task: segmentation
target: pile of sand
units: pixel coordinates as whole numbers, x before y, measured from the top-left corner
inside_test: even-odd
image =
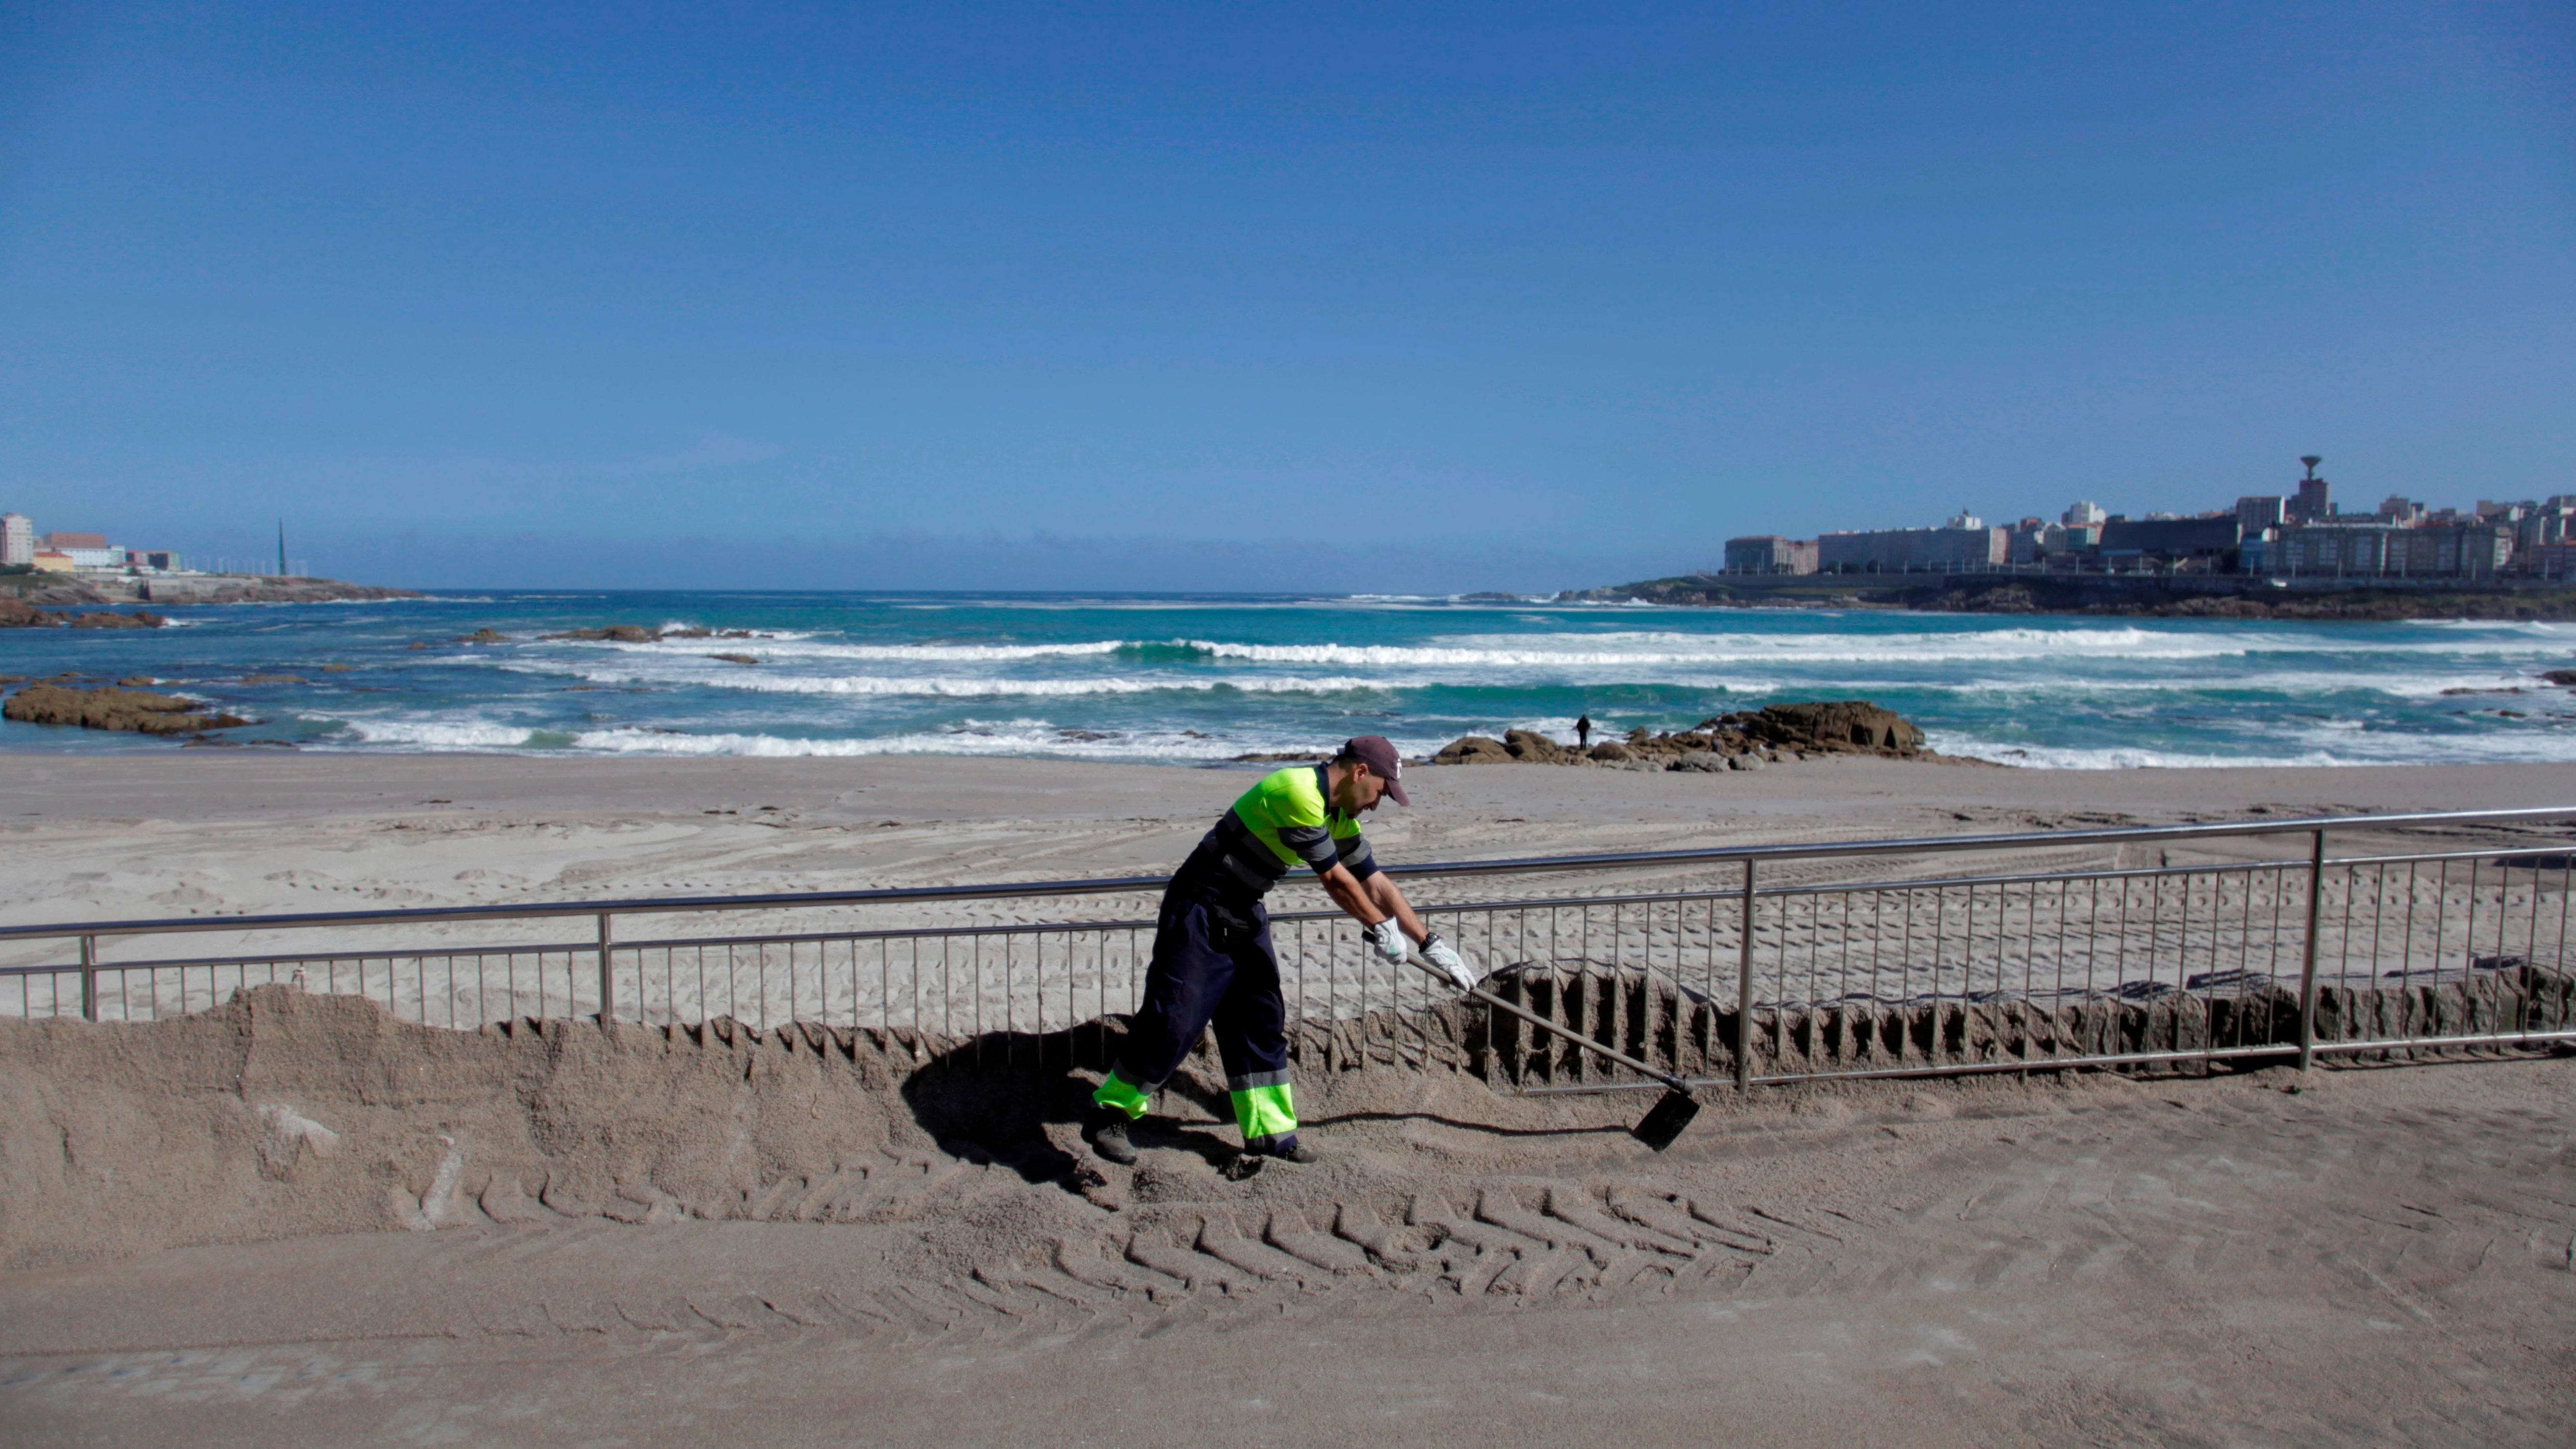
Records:
[[[197,1016],[128,1026],[60,1020],[0,1023],[0,1268],[129,1255],[170,1246],[358,1230],[471,1226],[557,1218],[898,1220],[958,1204],[924,1190],[951,1176],[992,1174],[1096,1214],[1156,1190],[1094,1172],[1078,1131],[1091,1080],[1119,1035],[1115,1022],[1046,1035],[959,1040],[799,1026],[759,1034],[726,1020],[670,1030],[562,1019],[457,1032],[402,1022],[363,999],[260,986]],[[1398,1123],[1557,1127],[1607,1120],[1628,1108],[1499,1097],[1470,1074],[1451,1018],[1435,1013],[1302,1026],[1300,1086],[1308,1117],[1359,1114]],[[1166,1092],[1162,1112],[1213,1182],[1232,1145],[1219,1066],[1203,1048]]]

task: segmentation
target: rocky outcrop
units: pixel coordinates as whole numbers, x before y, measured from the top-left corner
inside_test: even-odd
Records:
[[[1470,735],[1453,742],[1433,756],[1433,764],[1448,765],[1515,763],[1516,758],[1501,741],[1487,737]]]
[[[107,582],[123,596],[159,604],[228,603],[304,603],[406,599],[425,597],[416,591],[388,587],[356,585],[332,579],[212,575],[182,575],[165,578]]]
[[[1924,731],[1897,714],[1865,700],[1793,703],[1711,717],[1690,730],[1658,734],[1639,727],[1621,741],[1607,741],[1578,752],[1534,731],[1510,730],[1501,741],[1486,736],[1464,736],[1432,756],[1433,764],[1533,763],[1695,771],[1756,769],[1787,751],[1800,755],[1869,754],[1905,759],[1946,760],[1926,749]]]
[[[2576,668],[2545,670],[2540,676],[2542,680],[2550,684],[2576,688]]]
[[[630,625],[614,625],[602,627],[578,629],[539,636],[546,640],[592,641],[628,643],[653,643],[668,640],[691,640],[712,638],[743,639],[761,637],[756,631],[742,629],[712,630],[700,626],[666,630]],[[471,642],[497,642],[502,636],[495,635],[491,641],[475,637]]]
[[[20,690],[0,706],[0,717],[26,723],[175,736],[245,725],[248,721],[226,713],[215,713],[197,702],[171,695],[119,688],[77,689],[47,684],[31,684]]]
[[[659,631],[632,625],[618,625],[599,628],[586,628],[541,635],[542,639],[552,641],[598,641],[628,643],[645,643],[656,642],[662,637]]]
[[[107,628],[154,628],[164,626],[167,621],[164,616],[148,611],[125,613],[103,610],[78,613],[50,611],[16,599],[0,600],[0,627],[44,627],[65,626],[88,629]]]
[[[1702,728],[1736,732],[1768,746],[1812,752],[1839,753],[1853,752],[1911,756],[1923,752],[1925,738],[1921,729],[1894,713],[1863,699],[1766,706],[1758,712],[1728,714],[1703,723]]]

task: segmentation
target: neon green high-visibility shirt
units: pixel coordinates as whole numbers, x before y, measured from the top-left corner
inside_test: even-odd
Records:
[[[1378,872],[1357,818],[1330,805],[1325,765],[1287,767],[1269,774],[1244,793],[1210,832],[1210,839],[1221,848],[1225,867],[1257,896],[1265,893],[1302,860],[1320,875],[1339,862],[1362,880]]]

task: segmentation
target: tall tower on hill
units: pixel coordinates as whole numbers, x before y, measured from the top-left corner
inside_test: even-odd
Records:
[[[2332,513],[2329,481],[2317,475],[2316,468],[2324,459],[2319,455],[2303,455],[2300,461],[2306,466],[2306,475],[2299,483],[2296,495],[2289,505],[2289,513],[2294,521],[2307,521],[2323,518]]]

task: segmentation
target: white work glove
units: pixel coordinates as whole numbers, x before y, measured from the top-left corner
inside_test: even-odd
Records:
[[[1427,937],[1419,951],[1425,960],[1444,973],[1459,990],[1468,991],[1475,988],[1480,978],[1458,950],[1434,933]]]
[[[1390,965],[1401,965],[1406,961],[1407,943],[1393,921],[1389,920],[1367,925],[1363,931],[1363,938],[1367,945],[1381,954]]]

